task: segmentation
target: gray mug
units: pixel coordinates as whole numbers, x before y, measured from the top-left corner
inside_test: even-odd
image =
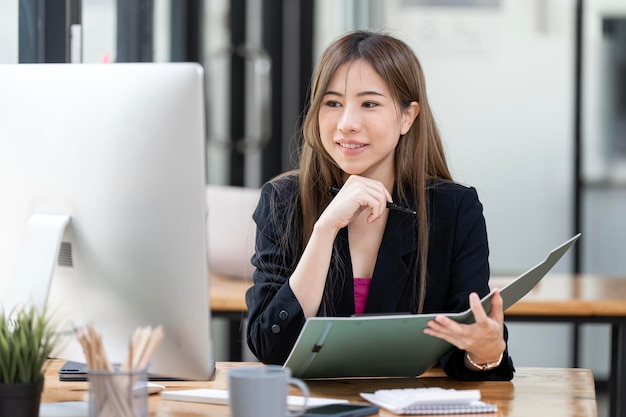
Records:
[[[233,368],[228,371],[229,405],[232,417],[295,417],[300,416],[306,411],[309,394],[308,386],[300,379],[292,378],[290,370],[277,365],[256,366]],[[294,385],[301,391],[304,399],[302,406],[297,410],[289,411],[287,407],[287,401],[289,385]]]

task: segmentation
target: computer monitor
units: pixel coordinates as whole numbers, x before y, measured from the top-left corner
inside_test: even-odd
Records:
[[[0,191],[3,201],[0,207],[0,292],[5,311],[20,302],[47,303],[56,318],[73,326],[92,325],[100,332],[111,363],[124,361],[132,332],[138,327],[163,325],[165,336],[151,362],[149,372],[167,377],[195,380],[210,379],[214,369],[211,338],[206,234],[204,88],[202,66],[189,63],[131,63],[127,64],[34,64],[0,65]],[[79,362],[86,362],[80,345],[73,335],[56,357]]]

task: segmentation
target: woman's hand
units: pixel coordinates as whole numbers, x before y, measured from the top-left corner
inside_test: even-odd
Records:
[[[382,217],[388,201],[392,201],[391,195],[384,185],[378,181],[355,175],[351,175],[319,218],[317,223],[332,226],[336,231],[346,226],[355,218],[365,210],[369,211],[366,222],[371,223]]]
[[[391,200],[391,196],[382,183],[361,176],[350,176],[344,185],[318,219],[305,249],[295,270],[289,279],[289,283],[295,295],[302,307],[305,317],[312,317],[316,315],[320,305],[331,259],[334,240],[338,231],[349,224],[352,220],[365,210],[370,210],[366,220],[370,223],[381,217],[386,207],[386,202]]]
[[[491,301],[491,310],[488,315],[484,310],[477,294],[473,293],[469,295],[470,306],[475,319],[474,324],[462,324],[443,316],[439,316],[428,322],[428,327],[424,329],[424,333],[440,338],[462,350],[466,351],[474,363],[481,364],[497,361],[505,350],[506,344],[504,340],[503,331],[504,322],[503,303],[499,290],[496,289]]]

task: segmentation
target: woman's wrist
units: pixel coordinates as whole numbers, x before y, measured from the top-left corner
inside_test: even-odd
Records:
[[[321,216],[315,223],[313,227],[313,233],[321,234],[331,236],[333,241],[340,229],[336,227],[336,226],[330,223],[325,221]]]
[[[473,370],[480,371],[486,371],[497,367],[501,364],[504,354],[504,350],[496,360],[484,362],[475,362],[472,358],[470,352],[465,352],[464,359],[466,367]]]

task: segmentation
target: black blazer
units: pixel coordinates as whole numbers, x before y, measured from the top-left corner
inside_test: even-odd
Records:
[[[295,253],[283,253],[277,243],[286,232],[284,219],[298,204],[298,184],[296,176],[287,176],[263,186],[259,203],[252,217],[257,224],[256,247],[252,262],[256,269],[253,276],[254,284],[246,293],[248,312],[248,346],[261,362],[281,364],[286,360],[305,322],[304,313],[287,282],[301,254]],[[482,297],[489,292],[489,271],[487,233],[481,205],[475,189],[450,182],[438,181],[429,190],[430,244],[429,248],[427,286],[423,313],[458,312],[469,309],[469,293],[476,292]],[[413,215],[390,210],[373,275],[364,313],[416,312],[415,264],[417,247],[416,228]],[[335,242],[335,256],[340,258],[341,272],[330,270],[326,285],[333,285],[333,299],[322,301],[318,315],[333,316],[349,316],[354,314],[353,280],[346,227],[339,232]],[[447,374],[463,380],[511,380],[514,369],[507,351],[500,366],[490,371],[480,372],[468,370],[464,364],[464,352],[456,348],[442,359],[441,365]]]

